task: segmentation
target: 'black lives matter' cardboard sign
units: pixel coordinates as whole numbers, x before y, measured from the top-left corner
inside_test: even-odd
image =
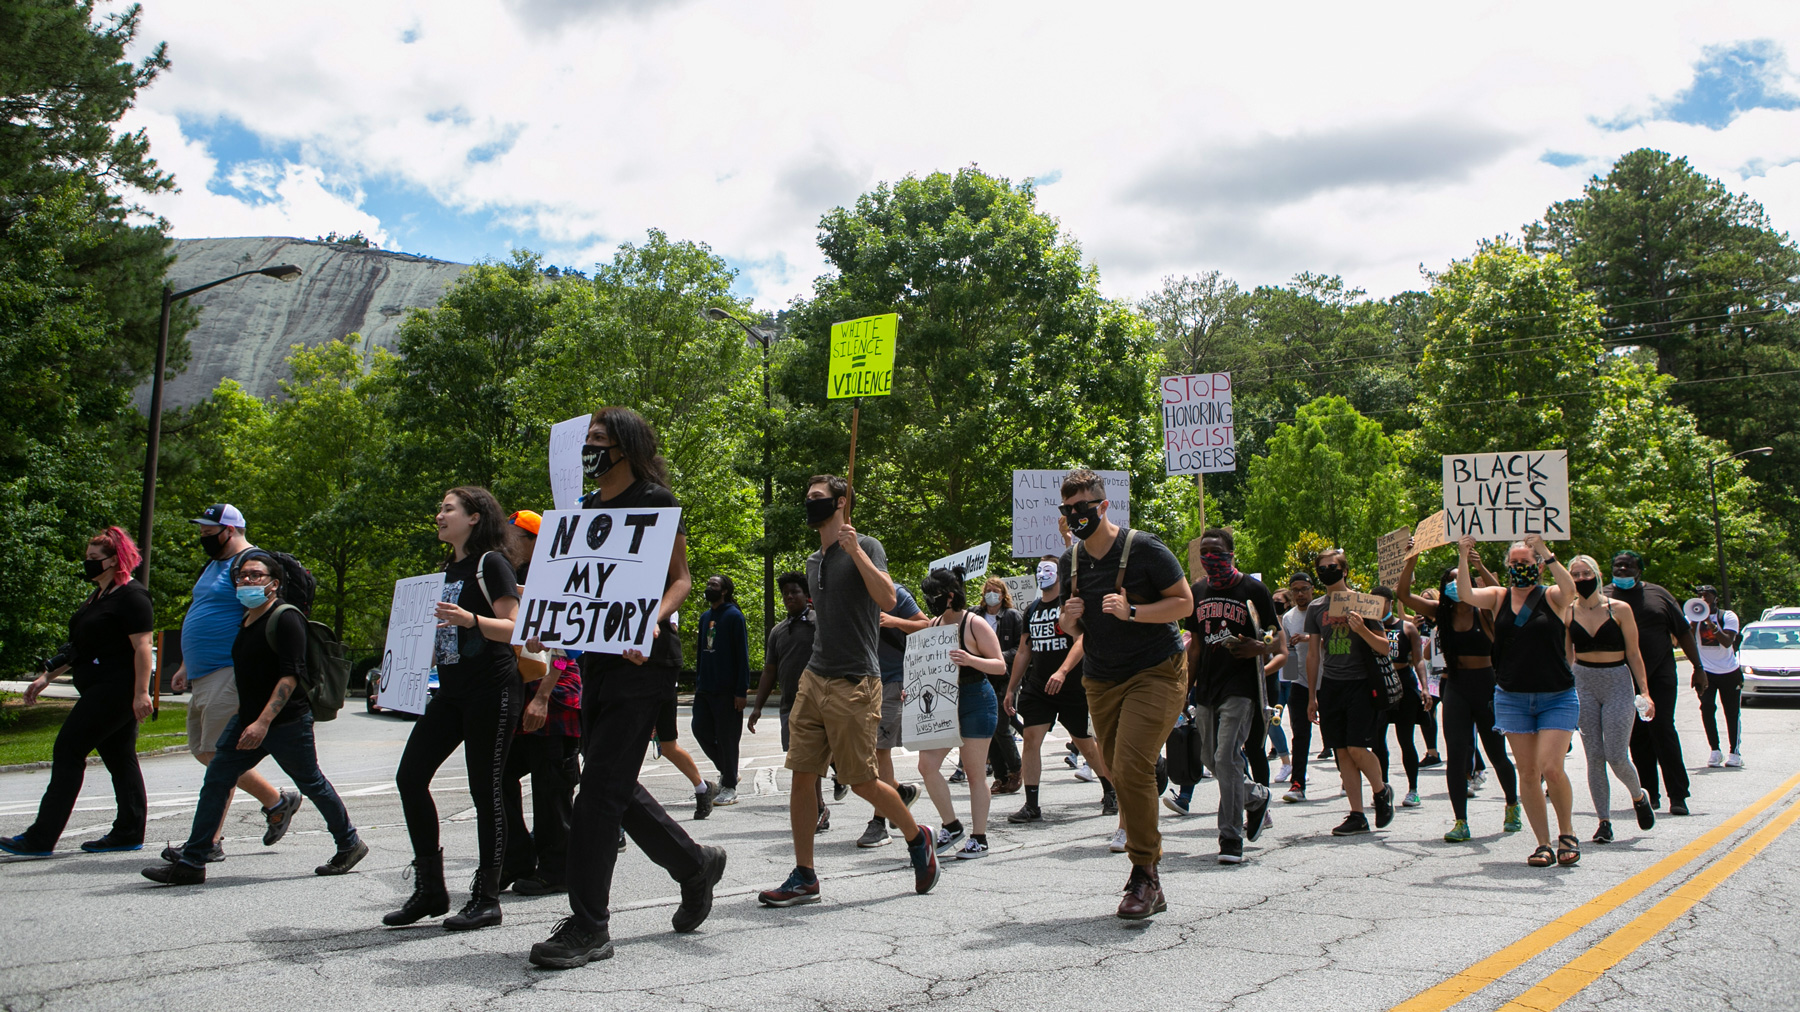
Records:
[[[533,554],[528,583],[523,587],[512,642],[521,645],[534,636],[548,647],[617,654],[630,650],[650,651],[681,514],[681,508],[557,510],[544,514]]]
[[[1569,540],[1569,482],[1566,449],[1443,456],[1442,461],[1442,492],[1448,539],[1453,542],[1468,533],[1480,541],[1515,541],[1536,533],[1547,541]]]

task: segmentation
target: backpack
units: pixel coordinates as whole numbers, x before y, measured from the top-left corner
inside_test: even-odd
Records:
[[[271,555],[281,564],[283,572],[280,578],[280,600],[299,609],[304,617],[309,617],[316,593],[316,579],[310,570],[295,557],[290,554],[269,549],[260,549]],[[337,642],[333,636],[332,643]]]
[[[316,722],[334,720],[347,697],[351,664],[346,651],[329,627],[320,622],[306,619],[306,674],[302,688]],[[272,608],[265,629],[265,637],[271,650],[276,649],[275,636],[276,625],[283,611],[289,609],[300,611],[304,620],[307,613],[297,605],[283,601]]]

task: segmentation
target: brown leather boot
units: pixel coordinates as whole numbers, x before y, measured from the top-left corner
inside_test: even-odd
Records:
[[[1144,919],[1167,909],[1156,866],[1142,866],[1134,865],[1125,889],[1125,894],[1117,910],[1117,917],[1131,920]]]
[[[996,779],[991,788],[991,794],[1013,794],[1019,792],[1022,787],[1022,773],[1015,772],[1005,777]]]

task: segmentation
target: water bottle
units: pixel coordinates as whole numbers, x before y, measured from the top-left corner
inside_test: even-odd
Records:
[[[1634,697],[1634,702],[1638,715],[1639,721],[1649,721],[1650,717],[1648,716],[1651,704],[1649,697],[1639,694]]]

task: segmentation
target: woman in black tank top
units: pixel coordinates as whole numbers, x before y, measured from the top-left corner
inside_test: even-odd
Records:
[[[1579,841],[1572,833],[1572,791],[1563,766],[1568,747],[1579,722],[1579,704],[1567,658],[1567,621],[1576,595],[1573,579],[1536,534],[1512,545],[1507,552],[1507,587],[1474,588],[1469,573],[1468,556],[1476,541],[1466,534],[1459,543],[1458,597],[1492,613],[1495,630],[1495,725],[1506,735],[1519,769],[1526,814],[1539,845],[1527,862],[1535,867],[1572,866],[1580,859]],[[1548,813],[1538,783],[1546,785],[1557,816],[1559,832],[1555,851],[1549,846]],[[1538,581],[1546,563],[1556,584],[1546,589]]]

